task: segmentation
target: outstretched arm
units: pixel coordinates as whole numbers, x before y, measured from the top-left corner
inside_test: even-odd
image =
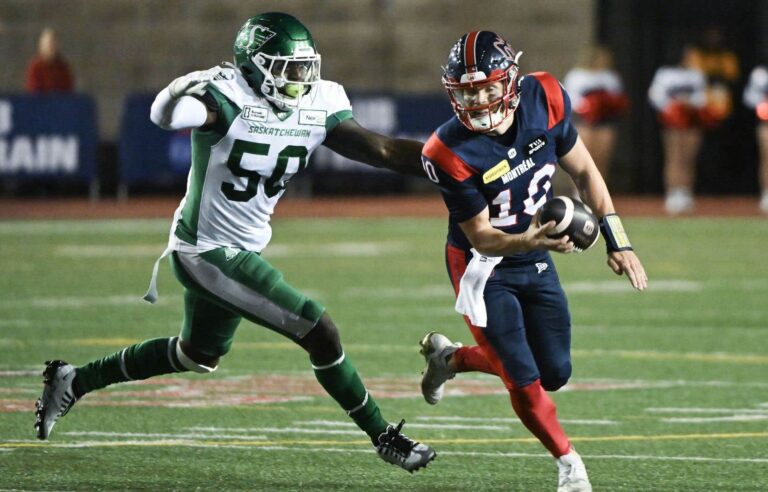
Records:
[[[424,177],[421,162],[421,154],[423,143],[416,140],[391,138],[371,131],[359,125],[354,119],[350,118],[339,123],[325,139],[324,145],[339,154],[350,159],[380,168],[386,168],[405,175]]]
[[[591,156],[579,137],[573,148],[565,155],[560,158],[560,165],[574,180],[582,196],[588,204],[595,212],[601,220],[601,230],[612,237],[603,237],[608,247],[608,265],[617,275],[626,274],[634,288],[638,290],[644,290],[647,286],[648,279],[643,266],[631,247],[618,217],[615,213],[614,207],[606,185]]]
[[[196,128],[215,122],[217,115],[212,111],[201,101],[191,95],[203,95],[203,88],[211,77],[205,72],[195,72],[178,78],[173,81],[157,95],[151,107],[150,114],[150,120],[161,128],[168,130],[178,130],[188,128]]]

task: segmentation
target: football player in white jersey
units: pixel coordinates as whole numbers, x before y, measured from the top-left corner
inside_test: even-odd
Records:
[[[79,367],[60,361],[47,362],[43,395],[37,405],[37,436],[46,440],[55,422],[83,395],[111,384],[177,372],[211,373],[230,349],[236,328],[243,317],[289,338],[307,351],[317,380],[369,437],[382,459],[412,472],[426,466],[436,455],[432,449],[401,434],[402,421],[396,426],[386,421],[341,346],[338,330],[322,306],[291,287],[281,273],[259,255],[271,238],[270,217],[290,178],[306,166],[313,151],[322,144],[347,157],[376,166],[419,175],[422,143],[380,136],[359,126],[353,118],[349,101],[342,86],[320,78],[320,58],[309,30],[294,17],[281,13],[266,13],[250,18],[238,32],[234,45],[234,62],[180,77],[158,94],[151,108],[151,120],[166,130],[192,129],[192,163],[185,197],[174,215],[169,244],[161,257],[170,256],[173,271],[185,288],[185,316],[180,336],[145,341]],[[147,298],[152,303],[157,296],[155,281],[158,265],[156,261]]]

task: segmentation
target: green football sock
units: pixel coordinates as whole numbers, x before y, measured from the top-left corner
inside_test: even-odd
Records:
[[[128,347],[122,350],[77,368],[73,388],[75,395],[79,397],[88,392],[103,388],[111,384],[133,380],[141,380],[158,375],[177,372],[181,372],[185,370],[176,356],[176,345],[178,341],[178,337],[148,340]]]
[[[318,381],[332,398],[333,397],[354,421],[358,427],[368,434],[374,444],[377,444],[378,436],[386,430],[388,423],[381,415],[380,409],[373,398],[369,395],[356,370],[349,359],[342,354],[339,360],[331,364],[318,366],[313,364],[314,373]]]

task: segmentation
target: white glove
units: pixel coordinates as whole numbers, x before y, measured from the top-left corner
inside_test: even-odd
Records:
[[[168,87],[170,95],[173,99],[177,99],[184,95],[193,94],[202,95],[205,85],[212,80],[212,75],[207,71],[196,71],[173,80]]]
[[[487,312],[484,300],[483,294],[486,283],[496,265],[504,258],[502,257],[490,257],[479,254],[474,248],[471,251],[473,255],[460,281],[459,292],[454,309],[460,314],[468,316],[473,326],[483,327],[487,326]]]
[[[203,95],[205,86],[212,80],[212,75],[207,71],[198,71],[175,79],[164,89],[160,91],[153,102],[150,111],[150,120],[162,128],[168,130],[177,130],[187,128],[198,128],[206,123],[208,116],[208,110],[202,102],[194,98],[182,97],[191,94]]]

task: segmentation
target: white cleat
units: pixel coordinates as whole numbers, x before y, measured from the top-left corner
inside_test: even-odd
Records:
[[[429,332],[420,342],[420,352],[424,357],[427,364],[425,369],[422,373],[421,389],[425,400],[431,405],[435,405],[442,399],[444,391],[444,385],[447,380],[454,378],[456,373],[449,369],[447,363],[447,358],[463,345],[460,343],[453,343],[445,336],[436,332]]]
[[[592,487],[589,480],[585,465],[577,452],[573,449],[567,454],[562,456],[556,460],[559,475],[557,492],[592,492]]]
[[[71,408],[77,400],[74,395],[72,384],[76,374],[74,366],[60,360],[46,361],[47,366],[43,372],[44,380],[44,387],[42,395],[36,404],[36,419],[35,426],[38,439],[44,440],[48,438],[53,427],[59,418],[65,415]]]

